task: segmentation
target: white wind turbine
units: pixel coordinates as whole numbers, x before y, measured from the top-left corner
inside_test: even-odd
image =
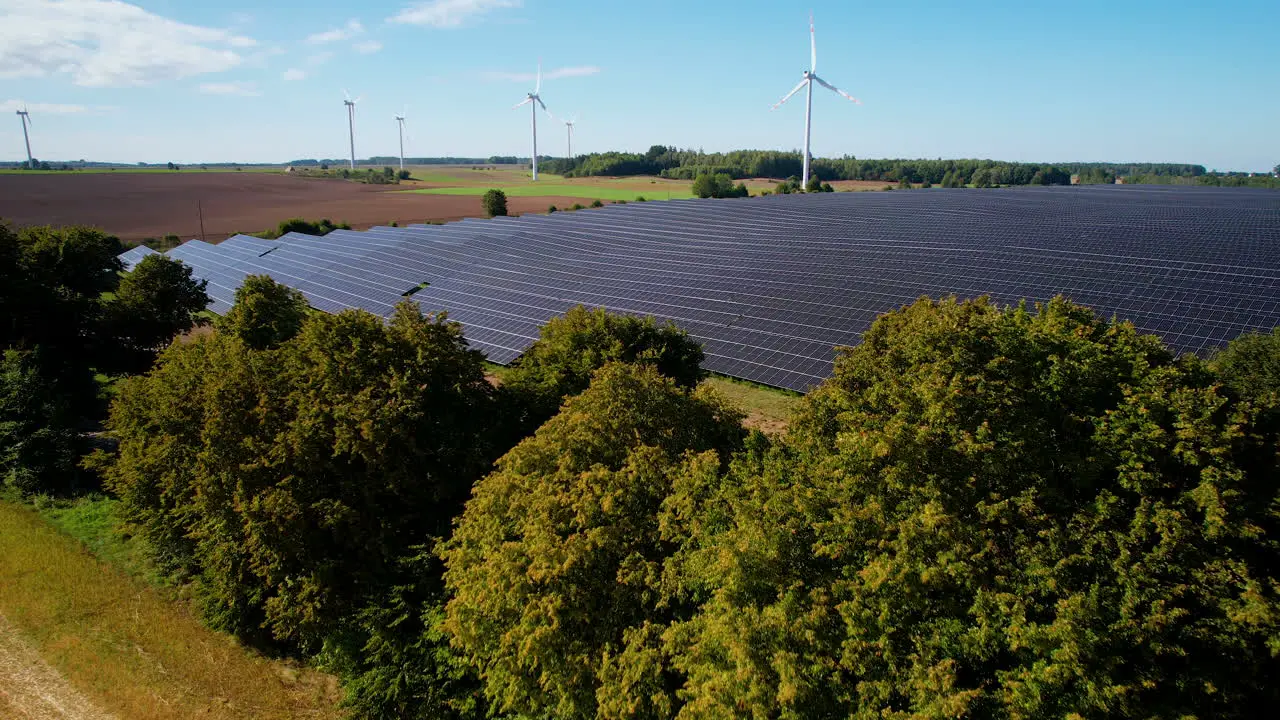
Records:
[[[567,157],[571,162],[574,157],[572,151],[573,132],[577,119],[576,114],[574,117],[563,121],[567,129],[568,143],[568,152]]]
[[[811,49],[811,66],[809,70],[804,72],[802,81],[770,109],[776,109],[802,88],[807,87],[807,99],[805,125],[803,166],[802,187],[807,188],[810,175],[810,145],[813,87],[814,81],[826,88],[852,101],[857,104],[861,104],[859,100],[845,92],[828,83],[816,75],[816,44],[812,13],[810,19]]]
[[[362,98],[358,97],[353,101],[344,89],[344,104],[348,110],[349,128],[349,136],[351,157],[350,162],[350,167],[353,171],[356,166],[356,159],[354,147],[354,127],[355,105]]]
[[[395,118],[398,124],[399,134],[400,158],[400,170],[404,171],[404,125],[407,114],[407,107],[402,112],[402,114],[395,116]]]
[[[551,114],[539,96],[541,80],[541,62],[539,61],[535,88],[533,92],[528,93],[526,99],[515,105],[513,109],[520,107],[526,104],[531,104],[533,140],[532,165],[531,180],[537,182],[537,126],[536,119],[538,105],[551,116]]]
[[[16,111],[22,123],[24,138],[28,159],[28,169],[34,169],[34,162],[31,151],[28,132],[28,127],[31,122],[28,110],[24,103],[23,109]]]

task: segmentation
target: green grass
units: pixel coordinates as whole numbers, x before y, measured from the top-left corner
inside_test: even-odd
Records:
[[[694,197],[687,187],[677,187],[655,186],[650,190],[642,190],[615,188],[597,184],[590,185],[532,183],[525,185],[503,186],[499,188],[509,197],[546,197],[559,196],[589,199],[634,201],[640,195],[649,200],[681,199]],[[490,187],[485,186],[426,188],[403,191],[408,193],[471,196],[483,195]]]
[[[703,385],[710,386],[747,413],[745,425],[769,434],[778,434],[785,430],[792,415],[803,400],[803,396],[795,392],[773,388],[746,381],[720,376],[712,376],[703,381]]]
[[[70,500],[53,500],[38,498],[33,505],[36,512],[54,527],[78,541],[99,560],[122,570],[132,576],[155,582],[160,581],[138,541],[133,538],[124,538],[117,532],[118,520],[116,513],[120,501],[103,495],[94,494]]]
[[[0,498],[0,612],[38,654],[73,686],[101,708],[121,719],[146,720],[165,718],[338,718],[336,679],[282,662],[273,662],[239,646],[231,637],[204,628],[187,603],[173,598],[173,591],[149,585],[115,563],[128,564],[135,553],[126,542],[110,538],[114,504],[102,498],[90,498],[64,506],[53,505],[38,511]]]

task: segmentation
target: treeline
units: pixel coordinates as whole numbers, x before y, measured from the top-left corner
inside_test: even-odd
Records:
[[[1211,361],[1173,355],[1158,339],[1059,299],[1038,307],[923,300],[877,319],[859,347],[840,351],[832,378],[808,395],[779,438],[745,431],[740,412],[701,383],[703,350],[682,331],[647,320],[578,308],[553,321],[496,387],[455,323],[405,302],[386,320],[361,311],[313,313],[300,294],[265,277],[249,277],[216,328],[167,345],[147,371],[122,381],[105,424],[115,447],[100,447],[85,463],[117,497],[126,525],[160,571],[196,599],[207,622],[262,648],[307,657],[343,678],[347,706],[356,718],[1085,717],[1259,717],[1280,704],[1280,484],[1280,334],[1242,337]],[[27,285],[103,276],[105,247],[73,263],[76,232],[65,232],[43,252],[45,231],[23,232],[27,268],[66,257],[68,265]],[[11,432],[13,398],[35,397],[5,369],[0,421],[5,442],[36,436],[38,426]],[[118,280],[112,301],[95,284],[80,291],[103,307],[127,293]]]
[[[188,329],[209,303],[204,282],[192,279],[190,267],[160,255],[147,256],[124,277],[117,255],[125,249],[117,239],[90,228],[29,227],[16,231],[0,222],[0,437],[0,477],[4,485],[28,493],[56,493],[93,486],[93,478],[80,471],[79,464],[93,437],[87,433],[100,428],[107,408],[102,378],[147,371],[158,352],[179,332]]]
[[[406,157],[404,161],[407,165],[483,165],[514,164],[529,163],[531,159],[512,156],[491,156],[486,158],[466,157]],[[326,165],[338,166],[349,164],[349,158],[330,159],[302,159],[291,161],[285,165],[303,167]],[[387,165],[398,166],[400,160],[399,156],[374,156],[366,159],[357,159],[357,165]]]
[[[1048,164],[1017,163],[972,159],[949,160],[907,159],[846,159],[813,158],[812,172],[824,180],[857,180],[941,184],[947,175],[963,179],[962,184],[1024,185],[1029,184],[1068,184],[1072,174],[1079,174],[1084,183],[1112,183],[1116,176],[1140,175],[1162,177],[1185,176],[1196,177],[1206,174],[1204,166],[1180,164],[1066,163]],[[574,177],[602,175],[609,176],[652,175],[680,179],[692,179],[701,174],[725,174],[734,179],[753,177],[788,178],[801,175],[803,163],[801,153],[745,150],[725,153],[707,153],[656,145],[644,153],[611,152],[542,160],[542,167],[548,172]],[[972,180],[979,173],[979,182]]]

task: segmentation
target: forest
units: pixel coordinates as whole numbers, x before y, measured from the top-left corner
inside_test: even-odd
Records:
[[[1280,179],[1243,173],[1210,173],[1202,165],[1158,163],[1025,163],[972,159],[898,159],[814,158],[810,172],[824,181],[857,180],[920,184],[948,187],[990,187],[1006,185],[1067,185],[1075,174],[1081,184],[1111,184],[1119,177],[1131,183],[1193,184],[1221,186],[1280,187]],[[798,152],[747,150],[713,154],[655,144],[645,153],[610,152],[581,155],[571,158],[540,158],[541,169],[568,177],[652,175],[677,179],[692,179],[704,174],[724,174],[732,178],[794,178],[802,174],[802,155]]]
[[[745,430],[740,411],[703,384],[702,347],[676,326],[579,307],[545,325],[538,340],[496,384],[456,323],[404,301],[388,320],[360,311],[316,313],[299,293],[262,275],[246,279],[225,317],[206,316],[204,288],[182,264],[154,255],[122,274],[118,241],[88,228],[0,228],[0,479],[21,497],[103,490],[119,499],[123,532],[140,541],[160,574],[194,598],[205,623],[265,652],[296,657],[340,676],[352,718],[1250,718],[1268,715],[1280,702],[1280,334],[1243,336],[1214,357],[1174,356],[1158,338],[1064,300],[1001,307],[985,299],[925,298],[879,317],[859,346],[837,351],[833,376],[803,399],[782,435]]]

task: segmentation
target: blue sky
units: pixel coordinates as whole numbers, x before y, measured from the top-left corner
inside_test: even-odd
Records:
[[[656,143],[713,151],[743,148],[799,149],[803,132],[803,96],[772,112],[768,108],[798,82],[808,62],[808,11],[816,15],[819,76],[863,100],[859,107],[823,89],[815,94],[813,154],[820,156],[899,157],[983,157],[1023,161],[1138,161],[1199,163],[1222,170],[1267,170],[1280,161],[1280,48],[1280,1],[901,2],[746,0],[498,0],[211,2],[185,0],[69,1],[0,0],[0,110],[0,160],[24,160],[18,102],[31,107],[33,152],[38,158],[160,162],[271,161],[347,155],[343,89],[358,97],[357,155],[396,154],[396,113],[408,106],[407,154],[415,156],[529,154],[528,108],[510,109],[528,91],[539,56],[546,74],[541,95],[554,114],[578,117],[574,151],[643,150]],[[540,152],[565,153],[564,127],[539,118]]]

